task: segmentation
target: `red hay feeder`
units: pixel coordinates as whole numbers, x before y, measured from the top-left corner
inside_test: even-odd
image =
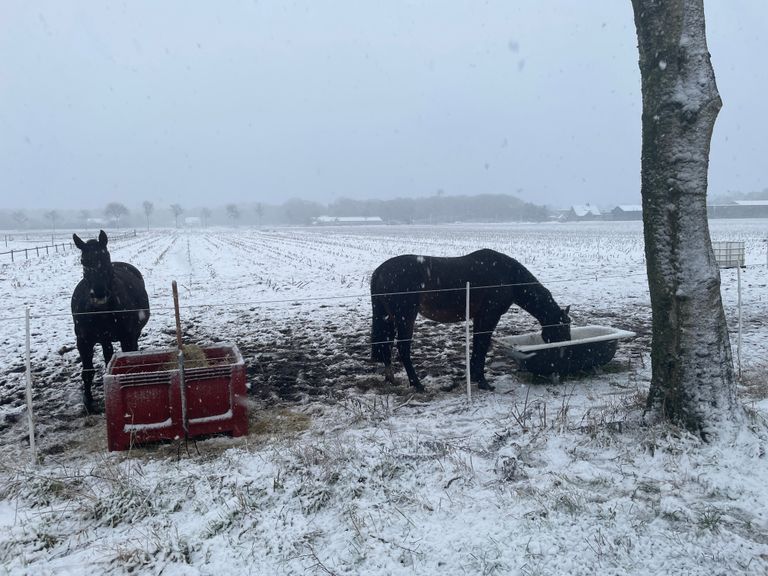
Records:
[[[207,361],[205,367],[191,367],[184,370],[183,387],[186,391],[186,402],[182,402],[182,380],[176,364],[177,352],[172,349],[139,352],[115,353],[108,365],[104,379],[108,450],[124,450],[140,444],[184,438],[184,405],[187,409],[188,438],[226,433],[234,437],[247,435],[246,375],[244,359],[234,343],[201,347]]]

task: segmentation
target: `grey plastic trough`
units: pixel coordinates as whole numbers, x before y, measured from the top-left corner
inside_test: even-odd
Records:
[[[546,343],[542,340],[540,332],[523,334],[495,339],[497,349],[500,349],[515,360],[520,370],[539,375],[570,374],[591,369],[609,362],[616,352],[618,340],[635,336],[634,332],[598,325],[571,327],[571,340],[562,342]]]

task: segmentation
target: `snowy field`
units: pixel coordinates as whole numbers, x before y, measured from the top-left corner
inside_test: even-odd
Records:
[[[140,342],[140,348],[168,347],[174,340],[171,281],[180,283],[184,337],[189,342],[233,341],[240,347],[248,365],[251,434],[244,438],[213,438],[187,447],[169,444],[116,453],[107,452],[104,414],[84,415],[69,298],[82,273],[76,249],[23,260],[0,256],[0,574],[366,574],[768,574],[768,461],[764,436],[746,431],[730,444],[704,445],[681,430],[643,420],[643,403],[649,380],[650,315],[640,222],[570,224],[142,231],[109,243],[113,260],[132,262],[144,273],[153,313]],[[549,288],[560,305],[570,305],[575,325],[606,324],[638,333],[636,339],[622,342],[614,360],[596,372],[555,383],[523,374],[498,350],[489,353],[487,374],[496,391],[475,392],[469,404],[464,393],[463,326],[417,321],[413,357],[427,392],[413,395],[399,369],[400,387],[384,386],[381,368],[369,360],[370,303],[367,282],[374,267],[396,254],[458,255],[483,247],[495,248],[520,260]],[[748,267],[742,271],[743,328],[740,395],[755,429],[761,429],[768,414],[766,221],[711,221],[713,240],[744,240]],[[32,373],[41,465],[31,465],[24,393],[25,307],[31,311]],[[722,270],[722,291],[736,358],[737,301],[736,270]],[[497,337],[535,330],[535,320],[515,308],[502,318]],[[103,406],[103,387],[95,386],[96,403]],[[19,233],[9,243],[24,247]]]

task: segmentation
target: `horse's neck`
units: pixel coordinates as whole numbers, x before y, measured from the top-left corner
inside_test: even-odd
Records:
[[[520,265],[520,269],[516,275],[515,302],[518,306],[537,319],[542,326],[549,324],[560,318],[560,309],[548,289],[543,286],[529,271]]]

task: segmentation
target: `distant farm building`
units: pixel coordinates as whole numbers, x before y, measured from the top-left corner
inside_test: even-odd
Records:
[[[642,205],[619,205],[609,212],[609,218],[612,220],[642,220]]]
[[[603,218],[601,211],[596,207],[588,204],[586,205],[573,205],[564,215],[564,220],[575,221],[598,220]]]
[[[708,218],[768,218],[768,200],[739,200],[730,203],[717,205],[707,205]]]
[[[200,227],[202,224],[202,219],[199,217],[193,216],[189,216],[191,217],[185,217],[184,221],[184,225],[187,227]]]
[[[382,224],[383,222],[382,218],[377,216],[370,217],[354,216],[345,217],[329,216],[318,216],[312,222],[317,225],[354,225],[377,224]]]

